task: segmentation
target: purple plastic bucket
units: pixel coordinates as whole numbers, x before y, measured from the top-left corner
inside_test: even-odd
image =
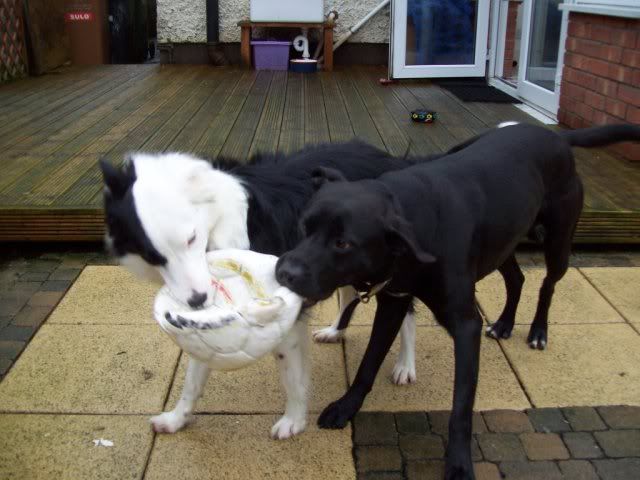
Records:
[[[256,70],[288,70],[289,58],[289,53],[291,42],[281,41],[250,41],[253,47],[254,65]]]

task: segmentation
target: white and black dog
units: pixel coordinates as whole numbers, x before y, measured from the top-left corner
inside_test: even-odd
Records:
[[[104,202],[107,229],[106,242],[108,248],[126,267],[145,278],[166,283],[178,299],[194,308],[206,306],[212,297],[212,288],[205,253],[212,250],[232,248],[249,249],[262,253],[278,255],[294,247],[302,237],[298,223],[301,212],[314,192],[310,174],[318,167],[338,169],[347,179],[356,180],[377,177],[387,171],[407,167],[413,162],[405,158],[395,158],[380,150],[358,141],[309,147],[292,155],[279,157],[259,155],[246,164],[219,158],[214,164],[180,153],[154,154],[139,153],[128,156],[122,166],[117,168],[104,161],[100,161],[105,183]],[[209,369],[199,361],[190,359],[181,400],[174,410],[152,418],[156,431],[175,432],[186,424],[206,381]],[[402,329],[402,348],[393,372],[394,383],[401,384],[415,382],[415,327],[413,316],[409,313]],[[314,332],[316,341],[327,342],[339,340],[358,301],[354,288],[342,288],[339,292],[339,316],[331,327]],[[304,427],[294,424],[289,433],[294,434]],[[286,431],[273,435],[279,439],[288,436]]]

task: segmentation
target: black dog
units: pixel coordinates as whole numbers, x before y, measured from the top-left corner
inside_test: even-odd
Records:
[[[276,273],[279,281],[299,294],[312,299],[326,298],[340,285],[354,285],[360,290],[377,292],[378,303],[371,338],[354,381],[344,396],[327,407],[317,422],[322,428],[342,428],[359,410],[394,339],[413,296],[423,301],[453,338],[455,354],[454,395],[447,450],[446,479],[470,479],[474,477],[470,448],[473,406],[478,376],[482,322],[475,301],[474,283],[498,268],[507,282],[507,302],[499,321],[492,327],[496,337],[506,337],[511,330],[524,279],[513,254],[518,242],[532,230],[543,236],[547,275],[541,287],[538,307],[529,334],[529,343],[543,347],[547,340],[547,318],[554,287],[567,271],[572,238],[583,204],[583,187],[575,169],[571,146],[598,146],[620,141],[640,140],[640,127],[610,126],[559,133],[531,125],[515,125],[487,133],[465,148],[442,159],[383,174],[379,179],[347,183],[339,172],[325,169],[316,173],[320,183],[325,183],[312,199],[301,220],[305,236],[297,247],[279,258]]]

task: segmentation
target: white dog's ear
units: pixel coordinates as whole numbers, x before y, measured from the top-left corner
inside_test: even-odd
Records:
[[[204,161],[200,161],[191,166],[186,178],[186,193],[193,204],[212,203],[216,200],[215,195],[215,189],[212,188],[211,175],[212,177],[212,167]]]

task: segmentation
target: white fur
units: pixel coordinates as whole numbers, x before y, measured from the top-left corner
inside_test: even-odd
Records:
[[[507,121],[503,122],[500,122],[502,123],[498,124],[497,128],[502,128],[510,126],[519,124],[519,122],[515,121]]]
[[[206,265],[205,251],[223,248],[249,249],[247,226],[248,196],[240,181],[228,173],[215,169],[207,162],[185,154],[168,153],[159,155],[133,154],[130,159],[134,163],[137,179],[133,187],[133,194],[137,212],[145,232],[156,250],[167,259],[167,264],[156,269],[177,298],[186,303],[194,292],[207,293],[209,300],[213,292]],[[158,277],[140,265],[144,260],[129,255],[122,259],[122,264],[147,278]],[[189,246],[189,240],[195,233],[195,241]]]

